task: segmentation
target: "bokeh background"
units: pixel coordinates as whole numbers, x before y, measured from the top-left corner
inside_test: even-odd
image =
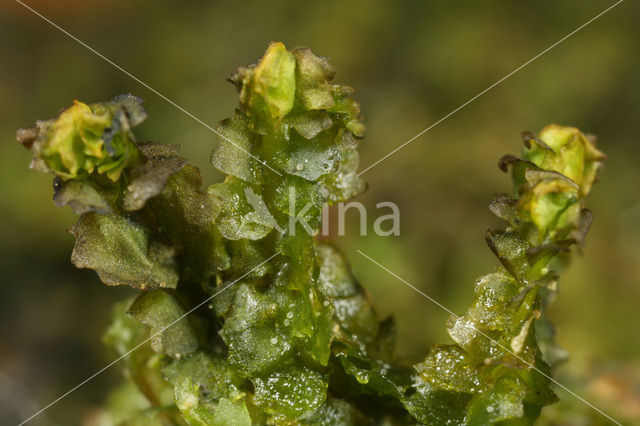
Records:
[[[497,266],[482,237],[486,228],[500,225],[486,209],[494,193],[509,191],[509,178],[495,167],[499,156],[520,151],[522,130],[538,130],[548,123],[574,125],[599,136],[599,147],[608,154],[607,167],[589,202],[597,216],[586,247],[565,271],[552,316],[558,326],[557,340],[571,353],[571,361],[556,371],[559,381],[625,424],[640,424],[640,140],[640,3],[628,0],[417,140],[363,175],[371,186],[359,199],[369,207],[369,232],[376,217],[387,212],[374,208],[379,201],[395,201],[401,208],[401,235],[396,237],[360,236],[354,226],[339,241],[382,315],[395,314],[399,331],[398,356],[412,363],[422,358],[433,342],[448,341],[444,325],[448,314],[360,256],[358,248],[456,312],[463,312],[471,301],[474,279]],[[469,1],[272,1],[30,0],[28,4],[210,125],[230,115],[237,104],[235,89],[225,80],[236,67],[259,59],[269,40],[281,40],[290,48],[303,44],[331,60],[338,70],[336,81],[355,86],[368,130],[360,148],[363,169],[612,4],[609,0],[513,2],[509,0]],[[68,261],[74,240],[65,231],[75,220],[70,210],[54,208],[50,176],[27,170],[31,155],[15,142],[15,130],[53,116],[75,99],[93,103],[126,92],[145,98],[150,118],[137,129],[138,139],[182,144],[183,154],[201,168],[208,182],[220,179],[207,160],[218,140],[211,132],[14,1],[0,2],[0,348],[0,424],[16,424],[114,359],[100,342],[112,302],[130,295],[128,289],[103,286],[92,271],[74,269]],[[42,425],[80,425],[100,403],[121,372],[116,365],[58,403],[31,423]],[[561,403],[545,409],[540,424],[606,424],[605,419],[560,389]]]

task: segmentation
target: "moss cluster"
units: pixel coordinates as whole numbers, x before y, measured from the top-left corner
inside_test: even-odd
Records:
[[[357,175],[357,142],[365,132],[351,88],[331,83],[334,71],[327,61],[304,47],[289,51],[280,43],[271,43],[261,61],[241,69],[231,78],[241,98],[235,115],[219,123],[220,143],[210,158],[213,165],[227,175],[225,181],[203,188],[199,170],[180,157],[176,146],[135,142],[131,128],[147,117],[137,99],[127,95],[110,102],[88,105],[78,102],[52,120],[18,132],[18,140],[35,153],[34,168],[55,174],[55,204],[68,205],[81,216],[70,232],[77,238],[72,257],[75,266],[94,269],[106,285],[129,285],[141,291],[137,299],[115,306],[113,322],[104,339],[123,359],[128,382],[111,396],[99,424],[208,425],[298,424],[322,425],[393,424],[530,424],[543,406],[556,400],[547,377],[554,344],[536,337],[548,324],[541,315],[547,297],[555,290],[556,274],[548,270],[549,259],[575,242],[582,242],[592,216],[583,205],[603,156],[578,129],[550,126],[537,135],[527,135],[524,157],[505,156],[500,166],[512,166],[515,194],[498,196],[490,208],[508,222],[507,229],[488,233],[487,242],[502,264],[495,272],[477,280],[473,305],[464,316],[452,318],[447,326],[455,344],[435,345],[425,360],[411,368],[394,360],[394,323],[378,318],[362,286],[355,280],[343,255],[332,245],[317,239],[323,204],[345,201],[363,191],[364,185]]]

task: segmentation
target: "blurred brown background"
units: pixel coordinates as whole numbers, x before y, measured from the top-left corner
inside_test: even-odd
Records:
[[[640,424],[640,331],[637,313],[640,306],[640,74],[640,4],[627,1],[364,175],[371,189],[359,199],[370,208],[369,222],[377,218],[376,202],[394,201],[401,207],[401,237],[358,237],[356,227],[338,241],[351,258],[357,275],[369,290],[382,316],[395,312],[399,330],[398,356],[409,361],[418,361],[435,341],[446,341],[446,313],[356,253],[360,249],[456,312],[463,312],[470,303],[474,279],[497,265],[482,239],[486,228],[500,225],[486,209],[493,193],[509,191],[509,179],[495,167],[499,156],[520,151],[522,130],[538,130],[550,122],[575,126],[599,136],[599,146],[610,158],[589,202],[597,217],[583,253],[565,271],[553,313],[560,343],[573,355],[571,361],[556,372],[560,381],[625,424]],[[363,169],[612,4],[605,0],[515,2],[507,0],[473,1],[232,1],[188,1],[112,0],[108,1],[30,0],[28,4],[210,125],[230,115],[237,104],[235,90],[225,79],[238,66],[254,62],[272,39],[283,41],[289,48],[304,44],[332,61],[338,71],[336,81],[354,86],[369,129],[360,149]],[[126,288],[105,288],[91,271],[73,269],[69,261],[73,240],[65,231],[75,219],[68,209],[56,209],[51,200],[51,177],[27,170],[31,154],[15,143],[15,130],[52,116],[75,99],[91,102],[130,92],[145,99],[150,118],[137,130],[138,139],[182,144],[183,154],[201,168],[208,182],[220,179],[207,160],[216,142],[215,135],[17,3],[5,0],[0,6],[0,283],[0,424],[16,424],[114,359],[100,342],[112,302],[130,294]],[[98,405],[120,373],[117,365],[51,408],[31,424],[75,425]],[[561,403],[547,409],[539,424],[598,424],[604,419],[560,389]]]

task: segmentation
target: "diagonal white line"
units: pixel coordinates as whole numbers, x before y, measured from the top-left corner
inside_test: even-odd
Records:
[[[280,250],[273,255],[259,264],[206,299],[175,320],[170,323],[152,335],[124,354],[101,369],[41,409],[26,419],[21,422],[18,426],[22,426],[64,398],[121,360],[138,349],[152,339],[160,334],[173,325],[193,312],[242,279],[281,253]]]
[[[223,135],[218,131],[167,97],[120,66],[73,35],[20,0],[15,1],[20,4],[69,37],[84,47],[143,86],[176,108],[226,141],[278,175],[281,176],[283,175],[267,164],[267,162],[262,160],[241,147],[231,140]]]
[[[432,124],[428,127],[387,154],[360,172],[358,176],[363,174],[403,148],[462,109],[500,84],[533,62],[575,34],[623,2],[625,0],[620,0],[603,11],[582,25],[524,63],[514,70],[497,81],[493,84],[476,95]]]
[[[472,325],[468,326],[481,334],[492,342],[511,354],[528,366],[539,373],[570,394],[602,415],[617,425],[622,426],[619,422],[614,419],[559,382],[519,356],[509,349],[482,331]],[[357,250],[357,252],[387,272],[424,297],[438,306],[457,319],[461,319],[461,317],[445,306],[435,300],[431,297],[408,282],[361,251],[362,250]]]

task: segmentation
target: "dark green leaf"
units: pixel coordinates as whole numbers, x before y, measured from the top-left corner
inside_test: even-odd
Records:
[[[158,289],[143,293],[136,299],[129,309],[128,313],[144,324],[150,326],[151,344],[154,351],[176,358],[185,356],[195,351],[198,346],[197,337],[191,327],[183,309],[175,299],[166,290]]]
[[[221,202],[221,210],[217,221],[218,227],[223,236],[230,240],[248,239],[253,240],[258,240],[264,238],[273,228],[273,223],[263,214],[258,213],[249,202],[247,195],[247,191],[252,189],[238,179],[230,176],[223,183],[212,185],[209,189],[209,194],[214,194]]]
[[[246,153],[253,151],[254,140],[256,136],[249,131],[249,121],[243,116],[237,115],[231,118],[221,121],[217,126],[218,131],[225,138],[219,138],[219,145],[211,156],[211,161],[212,165],[222,172],[231,175],[248,182],[255,183],[256,181],[253,168],[253,162],[257,161]]]
[[[323,404],[327,396],[327,383],[322,374],[298,365],[283,365],[282,367],[268,375],[252,379],[255,389],[254,402],[258,405],[290,418],[303,418],[310,415]]]
[[[168,250],[158,243],[154,245],[150,244],[146,229],[142,226],[116,214],[106,215],[99,215],[95,213],[88,213],[81,216],[77,223],[69,230],[76,238],[76,243],[72,255],[72,261],[77,267],[94,269],[98,274],[103,282],[108,285],[127,285],[140,289],[163,287],[176,287],[178,280],[178,274],[170,256],[166,256]],[[153,256],[161,252],[163,256]]]
[[[69,205],[74,212],[79,215],[90,212],[95,212],[99,214],[108,214],[112,212],[111,204],[117,194],[117,189],[100,187],[96,184],[88,180],[78,180],[62,181],[57,178],[54,184],[54,203],[59,207]]]
[[[239,283],[233,302],[220,333],[228,347],[230,364],[245,376],[249,376],[265,372],[281,362],[284,357],[291,351],[292,345],[290,338],[276,323],[277,312],[278,306],[247,284]]]
[[[142,162],[138,165],[130,169],[127,174],[128,184],[123,201],[123,209],[133,211],[141,209],[147,200],[159,194],[164,188],[169,178],[182,169],[186,164],[186,160],[181,158],[177,157],[178,147],[167,145],[148,143],[138,144],[138,148],[143,158]]]

